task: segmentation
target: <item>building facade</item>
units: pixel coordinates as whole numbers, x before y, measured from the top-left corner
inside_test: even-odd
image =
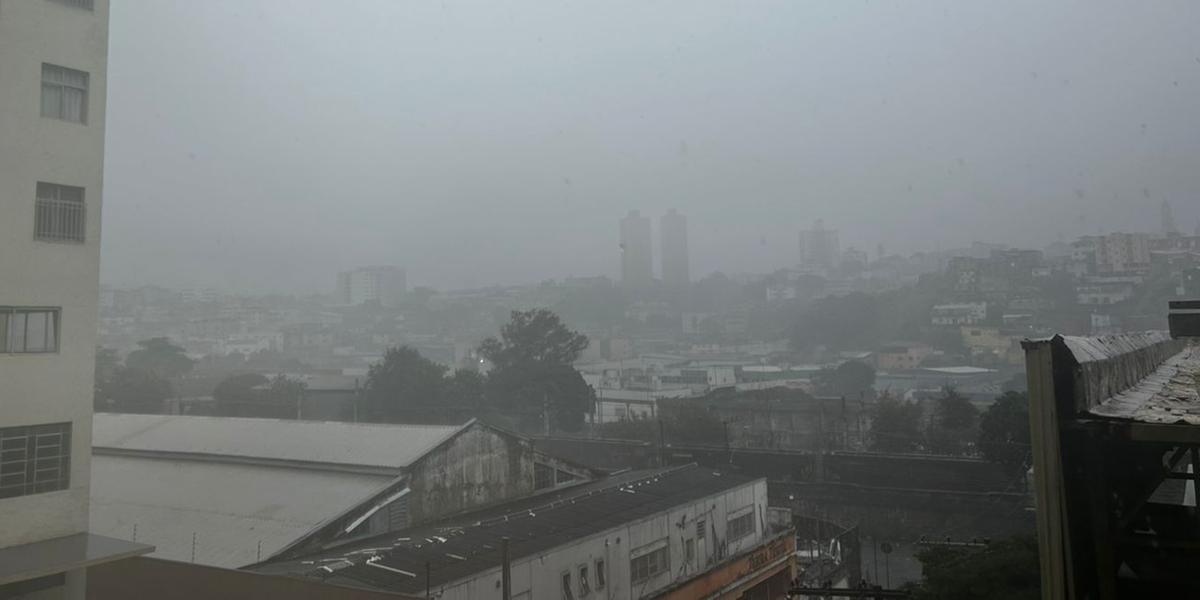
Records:
[[[339,299],[343,304],[352,305],[377,304],[384,307],[395,307],[402,301],[407,289],[406,273],[404,269],[392,266],[372,266],[339,273],[337,281],[337,291]]]
[[[817,219],[812,230],[801,231],[799,235],[799,241],[800,263],[802,267],[822,271],[829,271],[836,267],[840,257],[838,234],[837,230],[826,230],[822,221]]]
[[[632,288],[647,288],[653,284],[651,226],[649,218],[641,216],[639,211],[632,211],[620,221],[621,275],[622,284]]]
[[[94,353],[97,332],[108,22],[108,0],[40,0],[2,3],[0,10],[0,275],[0,441],[0,597],[83,598],[87,563],[76,551],[90,543],[88,509]],[[116,544],[98,560],[134,551]]]
[[[689,255],[686,216],[678,213],[674,208],[660,219],[660,232],[662,248],[661,255],[661,274],[663,283],[672,286],[680,286],[687,285],[690,281]]]

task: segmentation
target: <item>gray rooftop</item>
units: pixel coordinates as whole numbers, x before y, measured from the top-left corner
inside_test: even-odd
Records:
[[[96,413],[93,425],[93,446],[107,450],[202,455],[394,469],[404,468],[459,431],[463,426],[403,425],[199,416]]]
[[[152,557],[231,568],[244,566],[264,559],[384,489],[395,480],[394,476],[223,462],[211,462],[96,453],[92,461],[90,529],[101,534],[151,544],[157,548]]]

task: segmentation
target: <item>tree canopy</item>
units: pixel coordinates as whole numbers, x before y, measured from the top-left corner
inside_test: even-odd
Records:
[[[1040,596],[1040,568],[1037,539],[1033,536],[1018,536],[994,541],[983,547],[963,549],[934,546],[919,552],[917,556],[922,564],[923,580],[912,589],[914,600],[1037,600]]]
[[[979,442],[980,450],[987,459],[1014,469],[1024,466],[1030,458],[1030,431],[1028,394],[1021,392],[1009,391],[1001,395],[984,413],[980,421]]]
[[[170,379],[179,377],[191,371],[194,361],[186,355],[184,349],[172,343],[165,337],[157,337],[138,342],[139,348],[129,353],[125,360],[126,367],[138,369],[151,372],[163,379]]]
[[[365,385],[366,414],[369,419],[379,421],[401,421],[415,409],[440,406],[447,368],[428,359],[411,347],[402,346],[388,349],[385,353],[382,361],[370,366]]]
[[[258,394],[253,388],[267,383],[269,379],[263,375],[255,373],[244,373],[230,376],[217,384],[212,393],[218,414],[233,416],[243,415],[244,408],[259,402]]]
[[[831,395],[852,398],[857,398],[873,390],[876,374],[874,368],[867,364],[859,361],[847,361],[832,369],[824,369],[817,374],[818,392],[824,395]]]
[[[480,344],[479,351],[497,370],[524,364],[564,365],[573,363],[588,345],[587,337],[564,326],[557,315],[548,309],[535,309],[528,311],[512,311],[510,321],[501,327],[500,338],[489,337]]]
[[[929,448],[936,453],[959,455],[967,452],[971,443],[977,439],[978,409],[964,396],[951,387],[946,387],[937,399],[933,417],[927,437]]]
[[[115,412],[142,413],[163,413],[163,401],[173,396],[173,388],[170,382],[151,371],[135,367],[121,366],[114,369],[110,380],[103,382],[97,394],[95,403],[97,409]]]
[[[566,327],[556,314],[546,309],[536,309],[528,311],[512,311],[509,322],[502,327],[500,338],[488,338],[480,345],[479,352],[494,365],[487,378],[487,400],[496,407],[519,414],[527,427],[540,415],[547,412],[557,427],[570,431],[578,431],[582,426],[585,414],[593,410],[595,398],[593,391],[571,364],[588,345],[587,337]]]
[[[918,449],[922,441],[920,426],[921,408],[915,403],[898,399],[888,392],[883,392],[878,399],[872,414],[871,436],[870,443],[872,450],[890,452],[910,452]]]

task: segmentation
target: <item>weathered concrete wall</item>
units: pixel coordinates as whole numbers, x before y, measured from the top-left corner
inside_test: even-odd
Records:
[[[535,462],[540,462],[558,470],[565,471],[580,479],[592,478],[587,470],[562,460],[537,453],[529,441],[478,423],[428,454],[410,468],[408,505],[410,526],[451,514],[508,500],[533,493]]]

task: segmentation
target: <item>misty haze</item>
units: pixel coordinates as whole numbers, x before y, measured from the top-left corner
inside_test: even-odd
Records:
[[[371,0],[0,0],[0,599],[509,600],[741,599],[1088,600],[1198,597],[1200,439],[1200,6],[1192,2],[595,2],[520,3]]]

